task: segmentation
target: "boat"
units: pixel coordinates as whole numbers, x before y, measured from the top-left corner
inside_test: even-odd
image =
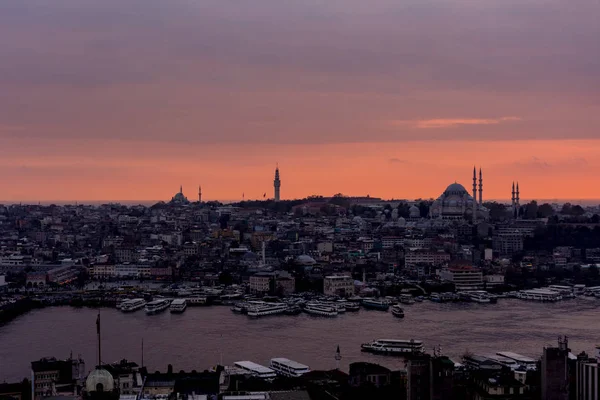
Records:
[[[187,302],[188,306],[199,306],[206,305],[208,300],[206,296],[193,296],[187,298]]]
[[[286,358],[274,358],[270,360],[269,367],[273,370],[278,374],[287,377],[297,378],[311,371],[308,366]]]
[[[404,318],[404,312],[402,308],[400,306],[396,305],[391,308],[391,310],[392,314],[396,317],[400,318]]]
[[[345,310],[351,312],[355,312],[360,310],[360,305],[357,303],[351,302],[347,302],[345,305]]]
[[[486,292],[482,291],[475,291],[471,292],[468,292],[467,295],[469,296],[471,301],[477,303],[490,303],[490,299]]]
[[[415,301],[418,302],[423,302],[424,298],[423,296],[417,296],[416,298],[415,296]]]
[[[410,353],[422,353],[424,350],[422,341],[412,339],[408,340],[379,339],[370,343],[362,344],[361,349],[362,351],[386,355],[402,355]]]
[[[282,303],[265,303],[253,305],[248,307],[247,315],[250,317],[261,317],[271,315],[281,314],[285,312],[288,308],[286,304]]]
[[[305,312],[312,315],[324,316],[329,317],[334,317],[338,315],[338,310],[334,307],[328,306],[317,303],[312,302],[308,303],[304,309],[304,313]]]
[[[133,312],[143,308],[147,304],[145,300],[143,299],[131,299],[133,300],[128,300],[122,303],[121,306],[121,311],[126,312]]]
[[[432,293],[429,298],[430,300],[434,302],[439,302],[440,304],[443,300],[442,301],[442,296],[439,295],[441,294],[436,293]]]
[[[187,302],[186,299],[174,299],[170,304],[170,312],[173,313],[182,313],[186,310],[187,306]]]
[[[231,311],[235,313],[244,314],[246,314],[248,310],[247,309],[247,305],[244,303],[236,303],[231,307]]]
[[[288,305],[287,309],[285,310],[285,314],[288,315],[297,315],[301,313],[302,311],[302,309],[297,305]]]
[[[371,299],[364,299],[362,303],[363,307],[370,309],[386,311],[389,309],[389,304],[386,302],[381,300]]]
[[[399,296],[399,302],[402,304],[411,305],[415,303],[415,299],[413,299],[412,295],[406,294]]]
[[[168,308],[170,305],[170,300],[168,299],[157,299],[159,300],[154,300],[146,304],[145,309],[146,314],[156,314],[161,312]]]

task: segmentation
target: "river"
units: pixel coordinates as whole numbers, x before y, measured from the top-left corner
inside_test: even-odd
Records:
[[[545,345],[555,345],[558,335],[567,335],[573,352],[592,352],[595,345],[600,344],[600,300],[593,298],[580,298],[553,304],[527,302],[514,299],[501,299],[496,305],[465,303],[443,304],[427,302],[404,306],[406,317],[398,320],[388,312],[361,310],[357,313],[347,313],[331,319],[315,317],[304,314],[296,316],[276,316],[253,319],[232,313],[227,306],[189,308],[181,315],[166,313],[149,316],[141,310],[131,314],[125,314],[115,309],[101,309],[103,362],[113,362],[124,358],[141,363],[141,341],[144,339],[144,362],[151,372],[157,370],[166,371],[167,365],[172,364],[175,370],[204,370],[222,361],[227,364],[244,359],[266,364],[272,357],[285,357],[307,364],[314,369],[330,369],[335,367],[334,353],[339,344],[342,356],[341,368],[347,370],[349,364],[358,361],[370,361],[392,368],[403,368],[404,362],[400,359],[362,353],[359,344],[379,338],[421,339],[429,353],[434,346],[441,345],[443,353],[457,359],[467,351],[486,355],[498,351],[514,351],[538,359]],[[90,370],[96,363],[96,310],[85,308],[55,307],[32,311],[0,327],[0,382],[19,380],[30,375],[30,362],[45,356],[61,358],[81,354]]]

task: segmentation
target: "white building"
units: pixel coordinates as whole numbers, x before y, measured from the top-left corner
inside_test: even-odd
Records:
[[[579,400],[600,400],[600,370],[599,366],[600,360],[600,346],[596,346],[596,350],[597,354],[595,359],[591,358],[586,360],[580,360],[577,362],[576,373],[576,398]]]
[[[439,272],[440,279],[451,282],[455,285],[456,290],[477,290],[483,288],[483,274],[480,270],[471,266],[462,266],[460,267],[454,267],[443,269]]]
[[[408,251],[405,255],[405,267],[410,268],[419,264],[435,265],[439,265],[449,261],[450,259],[450,254],[443,251],[416,250],[411,250],[413,251]]]
[[[354,281],[351,276],[341,275],[334,276],[328,276],[324,278],[324,294],[328,296],[350,296],[354,294]]]

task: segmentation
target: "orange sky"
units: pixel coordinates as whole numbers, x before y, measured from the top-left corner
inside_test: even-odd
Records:
[[[331,0],[327,2],[283,2],[276,0],[253,2],[133,0],[125,3],[118,1],[54,0],[46,3],[25,0],[0,4],[0,201],[77,200],[168,200],[182,183],[186,195],[195,199],[198,183],[203,187],[204,199],[233,200],[271,195],[275,163],[280,163],[283,198],[338,193],[396,198],[437,197],[450,182],[458,181],[470,190],[473,164],[484,168],[484,197],[509,199],[512,180],[520,180],[522,198],[600,198],[600,186],[594,183],[600,172],[600,53],[598,47],[597,0],[580,0],[575,8],[560,0],[516,1],[417,0],[397,1]]]

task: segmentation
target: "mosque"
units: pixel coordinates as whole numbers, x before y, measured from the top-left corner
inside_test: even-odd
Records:
[[[442,194],[435,200],[430,208],[429,217],[433,219],[452,220],[469,220],[474,223],[489,219],[489,210],[483,207],[483,179],[482,170],[479,168],[479,186],[477,187],[477,172],[475,167],[473,170],[473,190],[471,196],[462,184],[455,182],[450,184]],[[479,198],[477,198],[477,189],[478,189]]]

